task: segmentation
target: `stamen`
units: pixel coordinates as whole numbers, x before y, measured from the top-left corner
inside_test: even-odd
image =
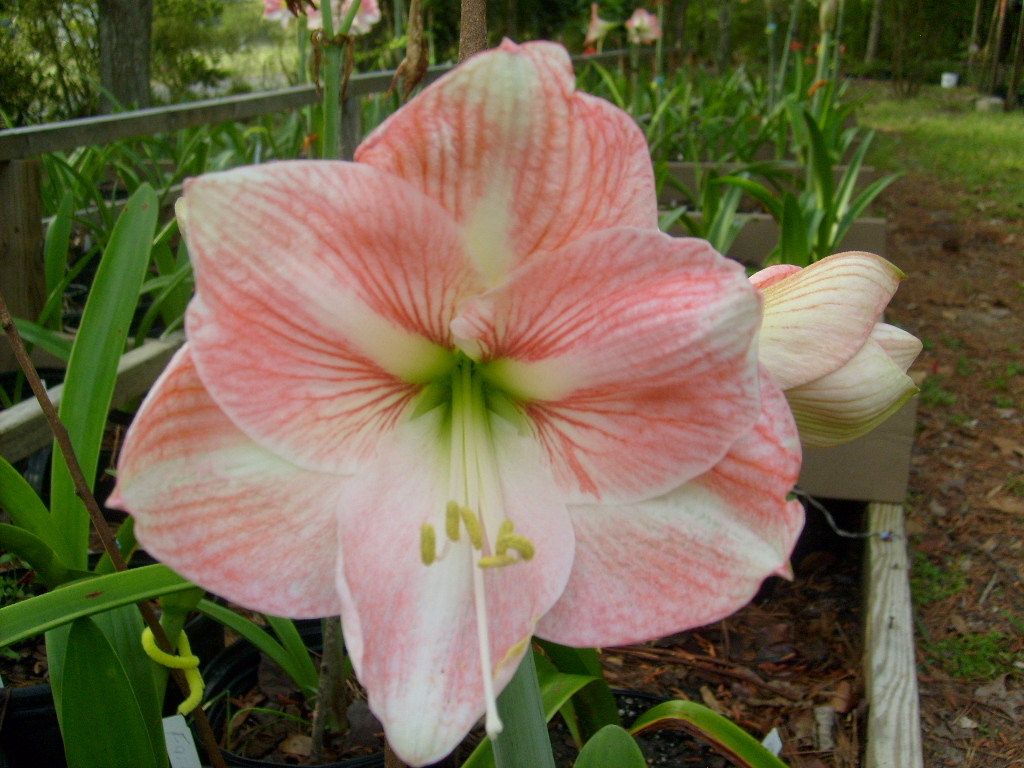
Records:
[[[436,559],[436,533],[433,526],[429,524],[423,524],[421,528],[420,537],[421,561],[427,566],[431,565]]]
[[[450,500],[446,507],[446,534],[449,540],[456,543],[460,538],[459,525],[460,515],[459,506],[457,502]]]
[[[474,548],[478,550],[482,550],[484,543],[484,532],[483,527],[477,515],[466,506],[460,506],[459,511],[461,516],[471,543]]]
[[[500,543],[504,550],[511,549],[517,552],[523,561],[528,561],[532,559],[535,553],[535,547],[533,543],[524,536],[517,534],[509,534]]]
[[[495,568],[508,566],[517,563],[518,559],[511,555],[507,554],[501,554],[497,555],[480,557],[477,564],[481,568]]]

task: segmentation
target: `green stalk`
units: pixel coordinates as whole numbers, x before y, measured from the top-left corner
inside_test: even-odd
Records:
[[[639,71],[640,65],[640,52],[638,43],[630,43],[629,48],[629,53],[631,69],[631,109],[633,117],[636,118],[640,115],[640,75]]]
[[[664,50],[663,46],[665,26],[665,2],[663,0],[657,4],[657,16],[659,27],[661,33],[656,41],[654,78],[658,88],[660,98],[660,90],[664,68]]]
[[[532,651],[529,648],[512,679],[497,698],[498,711],[505,728],[493,742],[493,748],[496,768],[554,768],[551,746]]]
[[[330,1],[321,3],[323,60],[324,66],[322,158],[327,159],[340,159],[340,126],[341,114],[340,91],[341,87],[342,51],[341,47],[332,41],[337,36],[347,35],[360,5],[360,0],[354,1],[336,33],[333,26],[332,10]]]

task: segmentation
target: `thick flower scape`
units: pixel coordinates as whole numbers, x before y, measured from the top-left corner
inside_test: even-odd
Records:
[[[135,514],[137,535],[149,551],[195,582],[246,607],[294,617],[340,614],[353,666],[397,754],[415,765],[448,753],[483,713],[491,733],[501,728],[493,702],[536,635],[569,645],[598,646],[646,640],[716,620],[747,602],[767,575],[784,570],[803,515],[787,497],[800,467],[799,439],[786,400],[756,358],[762,301],[741,270],[700,240],[671,238],[658,231],[652,169],[643,136],[627,115],[598,99],[576,92],[568,54],[556,45],[504,43],[429,87],[364,141],[353,162],[286,162],[214,174],[190,181],[179,209],[198,284],[187,318],[188,341],[143,405],[122,453],[114,502]]]

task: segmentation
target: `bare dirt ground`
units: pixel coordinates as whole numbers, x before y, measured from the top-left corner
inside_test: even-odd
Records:
[[[1024,233],[1024,210],[1016,221],[994,220],[981,209],[969,219],[958,213],[960,192],[936,180],[907,175],[884,196],[890,226],[890,255],[908,275],[891,307],[890,319],[925,340],[925,349],[913,370],[922,388],[908,502],[908,524],[911,535],[925,764],[928,768],[1024,766],[1024,567]]]

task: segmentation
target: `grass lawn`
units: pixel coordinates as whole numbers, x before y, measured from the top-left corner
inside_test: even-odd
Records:
[[[955,182],[964,192],[959,204],[963,215],[1003,219],[1013,226],[1024,226],[1024,112],[1006,113],[982,113],[975,111],[974,102],[979,94],[966,88],[948,90],[926,85],[914,98],[898,99],[885,83],[857,84],[851,93],[859,105],[857,112],[859,122],[878,131],[871,162],[887,169],[906,169]]]

